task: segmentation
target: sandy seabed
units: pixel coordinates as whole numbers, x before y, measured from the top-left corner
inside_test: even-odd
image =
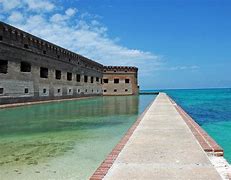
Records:
[[[100,163],[99,159],[103,159],[105,157],[101,155],[96,156],[91,147],[92,145],[94,148],[94,142],[91,142],[91,144],[84,143],[81,147],[79,143],[74,149],[70,150],[64,154],[53,158],[47,159],[37,163],[27,164],[22,163],[20,164],[10,164],[0,166],[0,179],[3,180],[32,180],[30,179],[36,180],[53,179],[57,180],[62,179],[88,179]],[[84,152],[87,149],[89,149],[89,153]],[[99,161],[98,165],[94,162],[98,160]],[[104,148],[99,146],[98,146],[98,148]],[[90,148],[86,148],[87,145]],[[83,156],[87,156],[84,159]],[[101,149],[97,149],[97,151],[99,150]]]

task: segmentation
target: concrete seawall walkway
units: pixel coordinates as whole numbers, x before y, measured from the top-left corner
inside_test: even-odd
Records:
[[[197,141],[181,116],[174,107],[167,95],[163,93],[160,93],[142,119],[140,123],[124,147],[104,178],[105,180],[118,179],[193,179],[198,180],[202,179],[217,180],[222,178],[220,176],[209,160],[206,154]]]

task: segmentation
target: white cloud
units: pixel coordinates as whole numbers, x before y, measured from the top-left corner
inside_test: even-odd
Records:
[[[59,14],[54,14],[50,19],[51,22],[56,23],[60,23],[68,19],[69,17],[65,15]]]
[[[165,70],[169,71],[173,71],[186,70],[193,70],[191,71],[196,70],[198,70],[200,67],[196,65],[193,65],[189,66],[169,66],[171,67],[165,66],[161,67],[156,70],[162,70],[167,71]]]
[[[8,18],[8,21],[12,23],[19,23],[23,21],[24,19],[23,15],[19,12],[15,11],[13,12],[12,12]]]
[[[191,69],[199,69],[200,67],[196,65],[191,66]]]
[[[49,1],[47,0],[24,0],[24,3],[27,4],[27,5],[30,10],[43,11],[50,11],[54,9],[55,7],[55,5]]]
[[[22,11],[36,11],[42,13],[40,12],[48,11],[52,11],[55,7],[55,5],[51,2],[48,0],[0,0],[0,5],[2,6],[2,10],[6,12],[8,12],[15,9],[25,9]]]
[[[20,6],[21,2],[20,0],[0,0],[0,4],[2,5],[4,11],[8,11]]]
[[[67,16],[72,16],[76,14],[77,13],[77,9],[73,8],[70,8],[66,10],[65,13]]]
[[[9,11],[10,16],[5,12],[6,20],[12,24],[22,29],[49,41],[56,44],[92,59],[105,65],[121,65],[138,66],[142,72],[150,72],[160,66],[160,56],[144,51],[137,49],[132,49],[119,44],[118,37],[112,38],[108,36],[108,28],[100,22],[100,18],[99,16],[86,13],[80,14],[76,14],[78,10],[75,8],[70,8],[62,10],[62,8],[55,5],[50,1],[40,0],[42,1],[28,0],[23,0],[24,3],[20,10],[21,15],[16,16],[22,21],[18,22],[13,22],[11,17],[16,15],[14,11]],[[50,13],[40,13],[39,10],[44,11],[44,9]],[[29,12],[33,11],[33,13]]]
[[[54,23],[64,23],[64,21],[66,21],[72,17],[73,16],[74,16],[77,11],[77,9],[71,8],[67,9],[65,12],[65,14],[63,14],[57,13],[53,15],[50,17],[50,21]]]
[[[88,13],[90,12],[85,12],[81,14],[80,17],[82,19],[94,18],[95,19],[100,19],[103,17],[98,15],[92,14]]]

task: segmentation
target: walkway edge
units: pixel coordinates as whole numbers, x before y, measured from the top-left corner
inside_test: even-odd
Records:
[[[102,180],[112,166],[114,162],[117,158],[119,154],[122,150],[128,141],[139,124],[143,118],[146,113],[154,102],[155,102],[156,98],[147,106],[147,107],[144,111],[137,119],[134,123],[128,130],[126,133],[119,142],[113,149],[111,152],[96,170],[92,176],[91,175],[90,180]]]
[[[181,116],[199,143],[205,152],[215,156],[222,156],[224,155],[224,151],[211,136],[209,136],[207,132],[197,124],[195,120],[189,115],[185,111],[184,109],[175,102],[172,98],[167,95],[171,102],[173,104],[175,108]]]
[[[177,111],[185,122],[200,145],[201,147],[207,155],[210,161],[216,169],[222,178],[224,180],[231,180],[231,167],[227,160],[224,157],[224,151],[216,141],[210,136],[208,134],[199,124],[197,124],[195,120],[179,105],[170,97],[167,95],[169,99],[174,106]]]

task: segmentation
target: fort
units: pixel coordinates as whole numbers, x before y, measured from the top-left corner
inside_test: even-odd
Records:
[[[138,68],[125,66],[105,66],[92,60],[51,43],[30,34],[19,29],[2,22],[0,22],[0,104],[18,103],[21,102],[37,101],[73,98],[91,96],[114,95],[134,95],[138,93],[138,89],[137,76]]]
[[[137,73],[138,69],[136,67],[118,66],[106,66],[104,67],[103,78],[103,95],[125,95],[138,94],[138,90],[139,88],[137,85]]]
[[[144,92],[140,94],[157,95],[150,104],[134,123],[106,158],[99,166],[90,178],[92,180],[113,179],[228,179],[228,173],[229,164],[223,157],[224,151],[178,104],[166,94],[161,92]],[[18,102],[24,105],[31,102],[36,103],[53,100],[61,100],[93,96],[111,96],[134,95],[139,94],[138,77],[138,68],[129,66],[105,66],[83,56],[46,41],[0,21],[0,108],[19,106]],[[46,132],[50,127],[50,131],[61,132],[71,126],[71,137],[73,131],[98,129],[99,134],[91,130],[98,145],[97,139],[104,132],[112,131],[111,127],[127,128],[121,125],[130,123],[130,117],[134,117],[139,114],[139,101],[138,97],[117,97],[101,98],[108,100],[95,102],[100,109],[95,108],[95,103],[90,106],[70,106],[63,105],[57,109],[49,112],[49,106],[35,109],[30,120],[34,124],[41,119],[35,119],[37,111],[45,121],[37,127],[28,126],[24,119],[20,121],[20,115],[23,111],[15,113],[14,118],[5,121],[4,111],[1,115],[3,124],[1,130],[8,133],[12,130],[17,133],[17,123],[21,123],[22,131],[18,129],[19,133],[26,131],[31,132]],[[21,176],[28,174],[19,172],[14,167],[13,174],[7,169],[5,176],[17,176],[16,171]],[[129,116],[128,122],[123,115],[122,120],[116,121],[118,114]],[[17,162],[20,160],[21,156],[14,158],[7,148],[7,154]],[[68,119],[57,119],[60,114],[64,115],[68,113]],[[23,147],[28,148],[32,145],[26,146],[23,141],[17,150]],[[37,176],[42,175],[43,168],[39,171],[35,171]],[[101,143],[106,144],[107,139],[99,139]],[[52,176],[60,177],[57,170]],[[10,149],[18,146],[11,146],[12,138],[10,138]],[[33,153],[36,145],[33,141]],[[13,112],[6,111],[7,116]],[[60,174],[65,167],[61,166]],[[14,123],[12,129],[8,127]],[[37,146],[41,146],[40,139]],[[45,119],[43,115],[49,114]],[[11,162],[7,160],[2,164]],[[77,120],[72,120],[73,115]],[[94,121],[84,122],[90,119]],[[54,172],[53,169],[46,172]],[[22,126],[23,122],[27,125]],[[110,126],[110,129],[104,128]],[[84,139],[81,135],[77,135]],[[89,147],[94,147],[94,144]]]

